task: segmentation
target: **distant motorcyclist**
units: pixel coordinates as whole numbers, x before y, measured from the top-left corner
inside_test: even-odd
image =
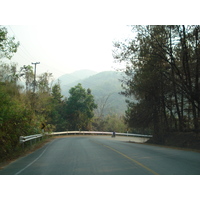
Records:
[[[113,131],[112,137],[115,137],[115,131]]]

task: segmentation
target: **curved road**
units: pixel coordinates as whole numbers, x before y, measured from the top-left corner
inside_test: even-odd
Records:
[[[71,137],[57,138],[36,151],[28,155],[17,160],[4,168],[5,169],[0,170],[0,174],[10,175],[8,174],[17,175],[159,175],[187,175],[200,174],[200,153],[148,145],[132,143],[128,143],[120,140],[120,137],[112,138],[109,136],[75,136]]]

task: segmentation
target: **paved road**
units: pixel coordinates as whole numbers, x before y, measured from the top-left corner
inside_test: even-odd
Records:
[[[149,175],[153,174],[170,175],[178,174],[185,175],[200,174],[200,153],[173,149],[155,146],[141,144],[129,143],[120,140],[120,137],[112,138],[109,136],[78,136],[74,137],[65,137],[56,139],[34,152],[25,157],[19,159],[9,165],[2,170],[0,170],[0,174],[25,175]]]

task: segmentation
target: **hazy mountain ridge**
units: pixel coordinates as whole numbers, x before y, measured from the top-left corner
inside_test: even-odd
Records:
[[[123,74],[121,72],[111,71],[105,71],[98,73],[94,74],[96,73],[94,71],[86,70],[87,71],[83,70],[75,72],[72,74],[66,74],[59,78],[60,81],[61,79],[61,86],[62,94],[67,97],[69,96],[69,89],[80,83],[82,84],[83,88],[89,88],[92,90],[92,94],[94,95],[96,103],[98,104],[98,108],[96,111],[98,115],[117,114],[124,114],[124,113],[126,109],[125,96],[118,94],[122,91],[120,79],[121,79]],[[75,75],[80,75],[76,77]],[[82,78],[85,76],[87,78]]]
[[[70,84],[76,81],[84,79],[89,77],[98,73],[99,72],[97,72],[90,70],[80,70],[69,74],[65,74],[61,76],[58,78],[60,82],[60,83],[62,86]]]

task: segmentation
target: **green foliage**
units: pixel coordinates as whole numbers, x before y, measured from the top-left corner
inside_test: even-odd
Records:
[[[82,89],[82,85],[80,83],[76,86],[71,88],[69,92],[70,93],[70,97],[68,98],[67,105],[67,120],[69,124],[68,125],[69,130],[78,130],[80,129],[85,130],[89,130],[91,127],[91,123],[90,123],[93,116],[94,116],[93,111],[97,106],[94,102],[94,98],[92,94],[91,95],[91,90],[89,89],[86,91],[83,87]]]
[[[93,127],[94,130],[98,131],[113,132],[113,131],[123,133],[127,131],[127,127],[125,123],[124,122],[124,118],[123,116],[115,115],[108,115],[104,117],[95,117],[92,123]]]
[[[67,126],[66,113],[67,100],[65,99],[63,100],[62,98],[64,97],[61,95],[61,91],[60,84],[59,82],[52,87],[51,96],[51,112],[49,114],[49,122],[55,126],[55,131],[63,131],[67,130]]]
[[[35,133],[35,129],[37,129],[37,125],[34,120],[33,121],[34,117],[33,111],[29,108],[27,106],[23,100],[20,96],[16,96],[9,92],[11,90],[9,89],[16,90],[17,90],[17,88],[13,88],[13,85],[8,83],[6,84],[1,82],[0,87],[0,100],[1,104],[0,111],[0,144],[1,148],[0,152],[1,158],[2,160],[10,155],[20,147],[19,144],[19,136],[24,135],[28,135],[33,134]]]
[[[26,93],[27,92],[31,90],[33,86],[34,78],[33,67],[29,65],[27,66],[25,66],[21,67],[19,75],[21,77],[25,80],[26,89]]]
[[[74,78],[74,82],[73,80],[70,84],[70,81],[67,76],[61,77],[61,84],[62,94],[67,97],[69,96],[69,91],[71,87],[73,87],[79,83],[81,83],[82,87],[86,88],[90,88],[95,99],[96,104],[97,104],[99,109],[95,110],[95,115],[99,116],[100,115],[107,115],[118,114],[123,115],[126,108],[125,98],[124,96],[120,94],[122,87],[121,89],[121,84],[120,79],[124,78],[123,77],[123,73],[114,71],[105,71],[92,75],[92,74],[86,78],[83,77],[82,80],[77,80],[77,78]],[[64,80],[64,77],[66,77],[66,80]]]
[[[50,85],[50,81],[51,81],[53,77],[52,73],[46,73],[48,72],[41,74],[38,78],[37,85],[38,91],[42,93],[50,93],[51,89]]]
[[[13,56],[13,53],[16,53],[17,49],[19,45],[19,42],[16,43],[14,42],[15,38],[13,37],[8,37],[8,33],[6,28],[1,26],[0,27],[0,58],[4,58],[5,57],[9,59]]]
[[[19,137],[23,135],[28,135],[37,134],[41,132],[41,123],[47,123],[47,129],[50,131],[55,126],[52,124],[48,124],[51,121],[50,114],[55,107],[52,100],[53,98],[50,93],[50,89],[49,82],[51,78],[51,74],[47,73],[42,74],[39,78],[38,82],[37,93],[32,93],[33,73],[32,66],[23,66],[18,73],[16,65],[11,65],[0,62],[0,148],[0,161],[9,158],[15,152],[20,151],[21,147],[19,143]],[[7,31],[5,27],[0,27],[0,58],[11,58],[13,54],[17,51],[19,44],[14,42],[14,38],[9,38],[7,35]],[[20,78],[24,79],[26,84],[26,92],[22,92],[22,87],[18,85],[18,81]]]
[[[17,81],[15,79],[17,73],[9,73],[12,71],[12,67],[8,66],[4,68],[5,65],[0,65],[0,72],[4,71],[4,76],[0,80],[0,100],[1,104],[0,109],[0,147],[1,145],[0,153],[1,161],[11,156],[15,151],[20,151],[21,147],[19,143],[19,137],[23,135],[31,135],[41,133],[41,124],[46,123],[46,131],[51,131],[56,128],[52,121],[51,114],[56,108],[57,104],[53,101],[53,97],[51,95],[48,91],[44,92],[44,88],[48,88],[48,82],[47,86],[43,86],[40,92],[40,87],[37,93],[33,93],[29,90],[26,90],[26,93],[23,93],[21,87],[17,85]],[[21,76],[26,76],[26,72],[25,74]],[[20,71],[18,74],[22,73]],[[46,75],[43,76],[46,77]]]
[[[57,103],[61,103],[63,96],[62,94],[61,96],[61,92],[60,83],[59,82],[53,86],[52,89],[52,96],[55,102]]]
[[[126,113],[126,123],[131,127],[143,130],[145,129],[153,132],[155,140],[159,143],[163,143],[168,133],[175,131],[192,131],[199,132],[200,106],[200,89],[199,85],[200,79],[200,26],[182,26],[177,25],[173,26],[133,26],[134,33],[138,33],[136,37],[123,43],[115,43],[115,53],[114,57],[120,62],[125,62],[127,65],[125,73],[127,75],[122,82],[124,89],[123,94],[128,97],[132,96],[136,97],[137,101],[136,103],[129,101],[128,104],[128,109]]]

